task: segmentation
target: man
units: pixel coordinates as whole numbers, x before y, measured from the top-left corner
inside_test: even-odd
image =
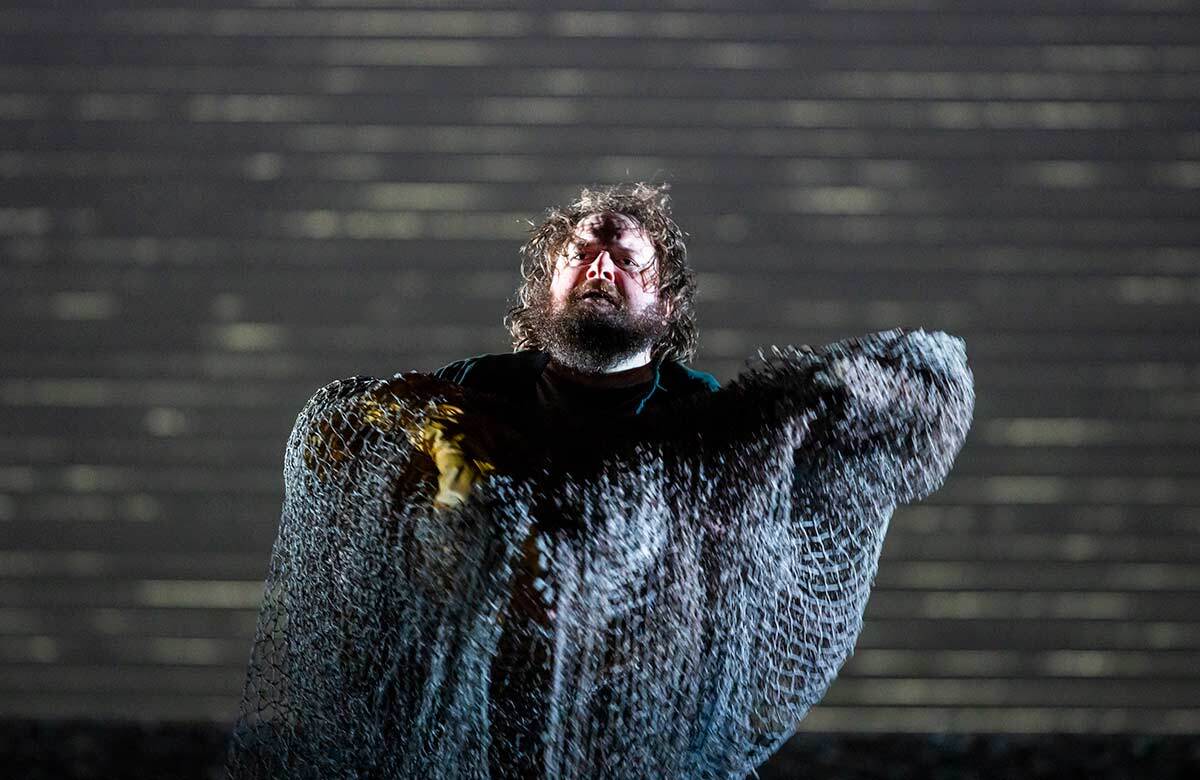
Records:
[[[719,384],[712,375],[687,368],[681,361],[691,358],[697,342],[693,302],[696,284],[687,263],[683,233],[671,218],[665,188],[636,185],[584,191],[571,206],[552,210],[522,249],[522,286],[507,319],[516,353],[464,359],[438,370],[437,376],[505,399],[518,415],[539,417],[570,427],[604,426],[617,417],[631,417],[690,395],[718,390]],[[530,526],[506,611],[509,628],[501,637],[491,669],[492,773],[500,777],[539,777],[540,752],[521,743],[521,735],[535,730],[548,705],[545,694],[551,686],[552,651],[541,638],[551,632],[555,611],[554,597],[539,592],[544,518]],[[460,410],[452,409],[422,431],[427,451],[439,469],[438,507],[451,507],[466,501],[472,485],[492,466],[488,448],[464,434],[446,436],[446,421],[461,423]]]
[[[671,217],[666,188],[641,184],[586,190],[570,207],[553,209],[522,249],[522,284],[507,320],[516,353],[504,355],[487,355],[455,362],[437,371],[436,376],[507,399],[524,413],[537,412],[547,417],[585,419],[598,425],[606,417],[635,415],[692,394],[718,390],[719,384],[711,374],[690,369],[683,362],[693,357],[697,343],[694,307],[695,281],[687,265],[684,235]],[[473,459],[459,453],[455,444],[431,433],[431,452],[442,468],[438,504],[448,506],[461,502],[480,473]]]
[[[726,386],[684,365],[696,349],[692,280],[663,189],[639,185],[584,191],[576,204],[552,211],[523,248],[522,285],[508,319],[516,353],[459,360],[436,373],[341,379],[319,390],[298,417],[285,454],[285,502],[228,770],[233,777],[562,778],[741,780],[780,746],[825,691],[854,647],[891,511],[935,491],[945,477],[969,429],[975,395],[962,341],[945,334],[892,330],[815,349],[778,349]]]

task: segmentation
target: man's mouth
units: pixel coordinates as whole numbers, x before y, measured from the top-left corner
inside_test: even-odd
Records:
[[[584,293],[580,296],[580,301],[602,301],[614,306],[618,303],[614,297],[603,291],[599,290],[592,290]]]

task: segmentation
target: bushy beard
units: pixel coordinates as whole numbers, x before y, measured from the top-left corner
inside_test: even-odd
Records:
[[[589,373],[607,372],[624,361],[654,346],[668,332],[668,323],[658,302],[637,313],[630,312],[626,301],[612,284],[593,280],[573,290],[558,308],[552,306],[548,291],[537,301],[533,311],[534,328],[539,341],[556,362],[576,370]],[[587,302],[586,298],[598,294],[606,297],[610,305]]]

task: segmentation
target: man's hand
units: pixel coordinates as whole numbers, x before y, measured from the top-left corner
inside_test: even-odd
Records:
[[[442,509],[452,508],[466,501],[474,485],[485,475],[494,470],[493,464],[481,453],[467,453],[465,435],[458,424],[463,413],[461,408],[448,404],[440,404],[410,436],[414,443],[432,458],[438,470],[438,492],[434,502],[435,508]]]

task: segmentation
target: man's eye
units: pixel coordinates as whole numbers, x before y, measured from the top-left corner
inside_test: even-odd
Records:
[[[592,263],[595,259],[595,254],[587,251],[570,250],[566,254],[566,259],[568,264],[574,266],[586,265]],[[613,262],[618,265],[625,268],[637,268],[641,267],[641,263],[635,258],[631,256],[613,256]]]

